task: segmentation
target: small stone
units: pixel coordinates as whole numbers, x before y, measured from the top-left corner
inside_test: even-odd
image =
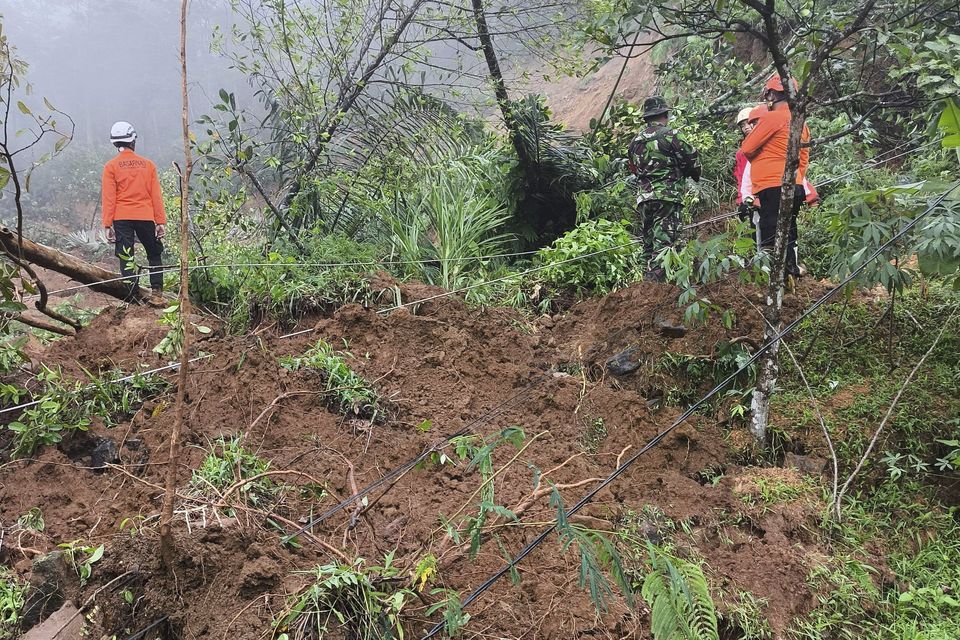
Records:
[[[634,371],[639,368],[640,364],[639,358],[637,357],[638,351],[637,347],[628,347],[628,348],[608,359],[605,365],[607,370],[612,374],[618,376],[626,375]]]
[[[98,470],[103,470],[107,464],[115,464],[119,462],[119,450],[115,441],[109,438],[102,437],[97,439],[97,442],[91,454],[91,467]]]
[[[667,321],[663,321],[658,324],[659,333],[664,336],[675,339],[684,337],[688,330],[682,325],[675,325]]]

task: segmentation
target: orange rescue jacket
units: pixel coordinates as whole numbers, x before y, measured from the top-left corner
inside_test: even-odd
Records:
[[[102,176],[102,221],[105,228],[112,227],[114,220],[135,220],[152,221],[158,224],[167,224],[161,189],[155,165],[149,160],[138,155],[129,149],[123,148],[117,156],[106,163]]]
[[[753,192],[757,193],[768,188],[781,186],[786,159],[786,155],[791,115],[788,104],[780,101],[773,110],[757,109],[750,115],[752,120],[755,113],[757,119],[753,129],[741,143],[740,149],[750,161]],[[805,177],[809,161],[809,147],[801,147],[799,167],[796,176],[796,184],[801,185]],[[811,136],[805,124],[800,138],[802,142],[808,142]]]

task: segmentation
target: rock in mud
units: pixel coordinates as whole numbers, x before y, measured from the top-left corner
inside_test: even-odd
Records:
[[[610,358],[606,362],[606,368],[612,375],[621,376],[631,373],[640,367],[640,360],[637,347],[630,347]]]
[[[94,435],[88,432],[75,432],[72,437],[65,439],[59,446],[60,450],[73,461],[102,471],[107,464],[113,464],[119,462],[119,447],[113,439]]]
[[[119,462],[119,451],[117,443],[109,438],[101,437],[96,439],[96,445],[91,454],[91,462],[90,466],[95,469],[102,470],[109,464],[115,464]]]
[[[675,325],[668,321],[663,320],[658,323],[658,330],[660,334],[666,337],[675,339],[684,337],[688,330],[682,325]]]
[[[67,599],[67,592],[76,581],[76,575],[65,552],[59,551],[42,556],[34,561],[30,578],[30,584],[23,610],[22,629],[30,629],[49,617],[54,612],[63,607]]]

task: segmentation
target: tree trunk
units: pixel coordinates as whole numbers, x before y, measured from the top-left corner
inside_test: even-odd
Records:
[[[186,44],[187,5],[189,0],[181,0],[180,46],[182,107],[182,126],[185,166],[181,178],[180,235],[180,277],[179,312],[183,335],[178,376],[174,423],[170,437],[169,455],[166,472],[164,496],[160,521],[160,554],[162,563],[172,574],[174,569],[174,547],[172,533],[173,509],[176,491],[179,450],[179,438],[184,422],[186,386],[188,381],[190,334],[190,305],[188,288],[189,280],[188,264],[189,258],[189,183],[193,165],[190,143],[187,79]]]
[[[130,300],[130,291],[125,281],[117,280],[119,273],[112,272],[49,247],[23,238],[22,247],[24,261],[61,273],[82,284],[92,284],[89,289],[123,300]],[[19,255],[20,248],[16,232],[3,226],[0,230],[0,245],[11,255]],[[138,292],[135,301],[142,300]],[[102,282],[106,280],[114,280],[110,282]]]
[[[521,162],[524,166],[526,155],[519,139],[516,124],[506,86],[486,20],[483,0],[472,0],[474,15],[477,28],[477,33],[488,69],[497,102],[510,138]]]
[[[801,138],[805,120],[805,105],[791,106],[792,111],[785,167],[782,179],[781,200],[776,229],[770,276],[763,313],[765,324],[764,331],[765,343],[774,342],[763,356],[751,405],[752,413],[750,430],[755,439],[762,444],[766,442],[771,397],[775,388],[779,372],[779,341],[773,342],[781,330],[781,311],[784,289],[787,248],[801,144]]]

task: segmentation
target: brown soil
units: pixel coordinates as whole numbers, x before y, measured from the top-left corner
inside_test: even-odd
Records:
[[[469,308],[459,300],[443,299],[383,315],[353,304],[315,322],[315,333],[285,339],[265,332],[244,337],[213,335],[198,346],[214,357],[193,366],[179,474],[180,498],[175,525],[177,559],[173,576],[159,565],[157,531],[168,435],[173,423],[172,398],[157,399],[115,430],[92,429],[120,444],[121,465],[106,471],[89,470],[67,456],[68,447],[48,447],[34,460],[9,462],[0,467],[0,520],[7,528],[32,507],[41,507],[47,528],[41,533],[6,534],[0,561],[28,574],[35,554],[76,538],[107,549],[89,584],[74,594],[80,603],[97,593],[92,634],[123,637],[166,615],[169,638],[258,638],[271,635],[270,622],[308,577],[294,573],[333,561],[329,547],[376,565],[393,549],[399,566],[411,568],[428,552],[440,557],[439,584],[468,593],[504,562],[501,546],[489,535],[473,561],[443,538],[438,516],[475,512],[480,475],[464,463],[415,469],[369,497],[369,506],[351,529],[352,506],[297,539],[302,548],[283,547],[276,527],[265,524],[263,514],[241,509],[232,518],[187,498],[190,469],[197,469],[212,439],[245,433],[245,445],[287,475],[273,479],[298,488],[315,481],[331,494],[319,503],[305,492],[287,491],[271,515],[288,530],[367,484],[522,392],[496,415],[473,425],[473,432],[487,436],[512,425],[523,427],[529,447],[494,481],[496,503],[515,509],[533,492],[533,466],[561,486],[608,475],[622,454],[634,452],[678,416],[679,408],[650,409],[656,379],[641,373],[617,379],[603,375],[605,359],[632,344],[653,361],[666,351],[709,355],[720,341],[742,336],[762,337],[755,311],[737,285],[727,284],[710,294],[737,308],[737,324],[730,330],[692,327],[683,338],[667,339],[657,329],[664,319],[677,324],[676,290],[665,285],[639,284],[602,298],[582,301],[563,314],[531,322],[512,310]],[[730,594],[745,589],[768,602],[766,614],[777,633],[814,604],[804,578],[823,553],[812,533],[810,507],[790,504],[764,511],[745,504],[723,425],[698,416],[677,429],[583,510],[577,522],[609,531],[629,513],[653,506],[675,521],[686,521],[693,533],[680,547],[705,556],[713,580]],[[578,582],[579,557],[572,548],[563,553],[555,535],[520,564],[521,583],[514,587],[506,577],[471,606],[466,637],[543,638],[648,637],[648,611],[616,603],[599,616]],[[164,335],[153,310],[113,308],[104,313],[74,339],[59,340],[42,354],[42,360],[79,376],[80,370],[157,365],[151,349]],[[320,336],[336,346],[347,340],[351,365],[388,398],[388,417],[374,425],[331,412],[316,392],[318,378],[278,368],[278,356],[304,353]],[[514,554],[556,514],[544,495],[521,513],[522,525],[496,528],[502,547]],[[801,307],[823,287],[813,282],[787,301],[788,314]],[[124,582],[136,598],[135,607],[124,603],[118,586],[96,590],[129,570]],[[606,430],[588,454],[583,444],[586,430],[599,418]],[[410,604],[412,638],[426,627],[424,608]],[[567,507],[575,503],[593,483],[560,490]],[[493,453],[497,470],[518,453],[507,445]],[[721,482],[701,484],[699,471],[727,469]],[[403,285],[404,301],[425,296],[432,288]],[[433,425],[426,433],[415,427],[427,419]]]

